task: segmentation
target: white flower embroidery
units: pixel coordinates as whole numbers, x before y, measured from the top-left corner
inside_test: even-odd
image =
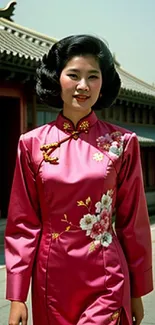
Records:
[[[106,191],[108,192],[102,196],[101,201],[97,202],[95,205],[96,209],[96,213],[97,215],[92,214],[88,214],[83,216],[80,221],[80,225],[81,229],[86,231],[86,236],[90,236],[93,240],[93,244],[94,246],[91,245],[91,251],[95,249],[98,245],[102,245],[104,247],[108,247],[109,245],[112,241],[112,236],[108,231],[110,225],[110,221],[112,209],[112,196],[113,192],[111,189],[110,191]]]
[[[91,240],[92,239],[91,243],[89,247],[89,252],[93,251],[99,246],[107,247],[111,244],[112,240],[112,234],[110,233],[111,229],[112,206],[112,200],[113,190],[108,190],[107,193],[102,195],[101,200],[95,204],[96,210],[96,214],[91,214],[92,204],[91,198],[89,196],[84,202],[83,200],[77,201],[77,205],[80,207],[81,206],[86,208],[89,213],[85,214],[81,219],[79,225],[74,225],[68,218],[67,214],[64,214],[64,218],[60,220],[63,222],[68,224],[67,225],[63,231],[59,233],[60,232],[53,232],[52,234],[52,238],[53,240],[57,240],[62,234],[68,232],[72,229],[77,228],[75,229],[80,229],[80,228],[84,231],[86,231],[86,236],[90,236]]]
[[[109,245],[110,243],[111,245],[112,239],[112,235],[108,232],[104,232],[104,233],[97,236],[96,237],[94,241],[95,246],[99,246],[100,244],[104,247],[108,247]]]
[[[102,204],[100,201],[95,204],[96,209],[96,213],[100,213],[101,212]]]
[[[107,209],[109,211],[111,207],[112,201],[112,199],[110,195],[108,193],[106,196],[104,193],[101,199],[101,202],[97,202],[95,205],[96,209],[96,213],[100,213],[103,209]]]
[[[101,241],[102,246],[106,247],[110,246],[108,245],[111,244],[112,240],[112,236],[109,232],[105,232],[102,236]]]
[[[97,145],[101,150],[105,150],[109,152],[110,154],[115,155],[119,157],[122,154],[123,150],[123,142],[124,138],[121,133],[122,132],[117,131],[110,134],[105,134],[105,136],[101,136],[95,141],[97,141]]]
[[[94,160],[98,161],[102,161],[104,156],[102,153],[94,153],[93,158]]]
[[[96,223],[97,219],[95,215],[87,214],[88,215],[84,215],[82,219],[80,221],[80,226],[82,230],[86,230],[87,231],[86,235],[90,235],[90,233],[94,223]]]
[[[111,146],[110,150],[108,151],[114,154],[115,155],[120,156],[121,155],[123,150],[122,150],[121,146],[120,148],[114,147],[116,146]]]

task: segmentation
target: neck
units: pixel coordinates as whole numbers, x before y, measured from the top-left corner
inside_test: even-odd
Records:
[[[64,107],[63,110],[63,115],[67,118],[71,120],[75,127],[76,127],[76,126],[79,121],[80,120],[86,116],[91,112],[91,108],[87,110],[83,111],[78,110],[76,111],[71,108],[68,109]]]

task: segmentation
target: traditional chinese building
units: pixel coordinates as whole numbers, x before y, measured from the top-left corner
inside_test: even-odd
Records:
[[[11,1],[6,8],[0,9],[0,103],[1,125],[0,129],[1,147],[2,158],[1,159],[0,201],[0,209],[2,218],[6,216],[15,161],[17,144],[19,135],[35,127],[55,119],[58,113],[57,109],[40,104],[36,96],[35,89],[35,70],[43,54],[47,52],[51,46],[57,40],[28,29],[13,22],[12,18],[16,3],[15,1]],[[106,109],[96,112],[99,117],[112,123],[120,125],[128,129],[136,132],[140,143],[144,181],[146,194],[149,210],[151,212],[155,211],[155,114],[155,88],[133,76],[122,69],[120,65],[115,61],[117,69],[122,81],[122,87],[119,97],[111,108]]]

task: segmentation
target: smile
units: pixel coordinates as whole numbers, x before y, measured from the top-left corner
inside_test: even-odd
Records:
[[[90,98],[90,96],[80,95],[74,95],[73,97],[77,99],[77,101],[85,101]]]

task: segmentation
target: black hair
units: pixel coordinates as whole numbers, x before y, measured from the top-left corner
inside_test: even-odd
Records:
[[[59,80],[61,72],[68,62],[70,60],[75,56],[83,56],[90,55],[94,56],[98,63],[101,70],[103,83],[102,81],[101,94],[103,95],[99,97],[93,108],[98,109],[111,106],[114,101],[118,95],[121,85],[120,78],[115,68],[114,60],[112,55],[109,49],[105,43],[100,39],[96,37],[89,35],[73,35],[62,39],[54,44],[50,49],[48,53],[43,56],[41,63],[36,72],[36,91],[41,101],[51,106],[62,109],[63,105],[63,102],[61,98],[61,88]]]

